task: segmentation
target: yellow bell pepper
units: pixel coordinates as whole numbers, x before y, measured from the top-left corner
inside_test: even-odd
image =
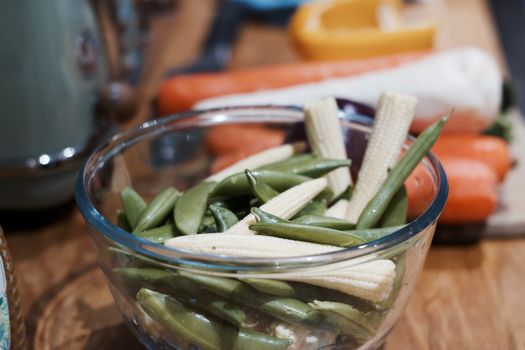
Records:
[[[290,27],[290,34],[295,47],[304,58],[315,60],[354,59],[403,52],[425,50],[432,49],[435,30],[434,25],[418,26],[404,26],[399,19],[400,0],[322,0],[308,3],[301,6],[293,16]]]

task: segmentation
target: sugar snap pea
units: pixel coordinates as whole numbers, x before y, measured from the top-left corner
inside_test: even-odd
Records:
[[[200,233],[214,233],[219,231],[214,216],[210,213],[209,215],[208,212],[203,216],[201,224],[198,231]]]
[[[315,226],[329,228],[337,230],[351,230],[355,228],[356,224],[346,220],[318,215],[305,215],[291,221],[294,223]]]
[[[123,209],[126,214],[129,224],[132,229],[135,227],[143,212],[147,205],[141,196],[131,187],[127,186],[121,191],[120,195]]]
[[[228,209],[224,207],[219,206],[215,204],[212,204],[208,207],[211,213],[214,218],[216,226],[219,232],[223,232],[234,225],[239,221],[236,215]]]
[[[326,201],[323,199],[321,199],[316,198],[311,201],[298,212],[293,218],[297,218],[306,215],[322,215],[326,212],[327,208]]]
[[[287,282],[278,280],[267,279],[257,278],[244,278],[240,280],[246,283],[256,290],[262,293],[266,293],[271,295],[287,297],[292,297],[296,296],[296,293],[292,286]]]
[[[147,240],[156,243],[162,244],[167,240],[177,235],[177,230],[174,224],[168,224],[162,226],[141,232],[134,233],[136,236]]]
[[[283,321],[288,322],[302,324],[308,326],[313,326],[317,324],[319,320],[319,315],[307,304],[297,299],[269,295],[258,292],[249,287],[238,280],[199,274],[191,274],[184,271],[178,271],[181,275],[212,292],[224,297],[246,305]]]
[[[152,268],[116,268],[113,271],[127,282],[127,286],[139,286],[139,288],[129,290],[131,294],[135,294],[140,287],[144,287],[173,296],[180,297],[193,306],[205,312],[208,312],[220,318],[237,326],[245,326],[246,314],[242,308],[223,298],[217,295],[200,288],[195,288],[194,284],[188,282],[188,280],[181,277],[174,271],[169,271]]]
[[[130,231],[131,229],[126,213],[122,210],[117,210],[117,226],[127,231]]]
[[[269,235],[282,238],[309,242],[334,245],[342,247],[349,247],[361,244],[365,242],[362,238],[356,235],[351,231],[340,231],[328,228],[311,226],[307,225],[291,223],[258,223],[256,224],[250,225],[250,229],[256,231],[261,234]]]
[[[365,229],[374,227],[382,216],[397,191],[403,186],[404,182],[429,151],[438,138],[449,116],[445,116],[422,132],[408,149],[399,161],[391,170],[387,178],[383,183],[378,191],[368,203],[359,218],[356,227],[359,229]]]
[[[367,229],[356,229],[344,231],[342,232],[348,232],[363,239],[366,243],[367,242],[373,241],[384,237],[391,234],[396,231],[402,228],[404,226],[400,226],[388,227],[381,228]]]
[[[306,159],[300,162],[293,164],[284,164],[281,167],[281,171],[294,174],[302,175],[310,177],[319,177],[324,175],[338,168],[343,167],[347,167],[351,165],[351,161],[349,160],[323,159],[325,158],[314,158],[310,159]]]
[[[208,196],[210,192],[215,186],[215,182],[202,182],[188,190],[181,195],[174,210],[174,221],[178,229],[181,233],[186,235],[193,234],[197,234],[203,218],[204,214],[207,210]]]
[[[169,187],[157,194],[153,199],[146,207],[143,211],[137,223],[133,229],[133,233],[141,232],[154,227],[163,222],[164,222],[173,209],[176,201],[180,194],[175,188]]]
[[[408,203],[407,195],[406,191],[405,186],[402,186],[397,192],[392,199],[390,203],[386,209],[378,224],[378,226],[383,228],[388,227],[398,226],[406,224],[407,219]]]
[[[277,196],[279,193],[263,181],[256,177],[250,170],[246,169],[245,172],[250,188],[250,189],[253,194],[260,202],[265,203],[271,199]]]
[[[319,310],[330,324],[334,324],[344,333],[351,336],[356,339],[358,343],[362,343],[369,339],[370,337],[375,331],[366,318],[360,311],[347,304],[337,302],[325,301],[315,301],[309,304],[315,309]]]
[[[281,172],[266,170],[254,170],[252,174],[275,190],[281,192],[304,182],[311,180],[309,177]],[[244,173],[237,173],[226,178],[220,182],[219,182],[210,195],[214,197],[223,195],[226,196],[238,196],[251,194],[251,192],[248,180]]]
[[[263,223],[292,223],[288,220],[286,220],[264,211],[259,208],[255,207],[251,208],[251,213],[254,214],[257,219],[258,222]]]
[[[316,158],[313,154],[309,153],[299,154],[286,159],[275,162],[269,163],[256,169],[258,170],[269,170],[285,172],[289,169],[297,164]]]
[[[185,339],[189,342],[205,350],[243,350],[250,349],[273,350],[284,350],[290,345],[290,341],[274,337],[261,333],[251,331],[244,329],[239,329],[224,323],[218,322],[212,318],[197,312],[186,306],[177,300],[166,295],[143,288],[137,294],[137,300],[149,316],[161,324],[168,330]]]

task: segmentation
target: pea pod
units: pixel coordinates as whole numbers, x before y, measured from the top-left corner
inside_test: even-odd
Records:
[[[397,226],[381,228],[369,229],[358,229],[343,231],[344,232],[348,232],[361,238],[366,242],[373,241],[384,237],[393,233],[398,230],[404,226],[400,225],[402,226]]]
[[[266,293],[271,295],[287,297],[292,297],[296,296],[296,293],[292,286],[287,282],[278,280],[265,279],[259,278],[243,278],[242,281],[246,283],[256,290],[262,293]]]
[[[172,211],[176,201],[180,194],[175,188],[169,187],[157,194],[153,199],[146,207],[143,211],[137,223],[133,229],[133,233],[141,232],[154,227],[165,221],[170,213]]]
[[[200,226],[198,230],[199,233],[214,233],[219,231],[214,216],[210,214],[206,213],[203,218]]]
[[[263,294],[252,289],[238,280],[199,274],[191,274],[183,271],[179,271],[180,275],[185,277],[197,284],[223,297],[236,301],[260,311],[286,322],[302,324],[311,326],[319,321],[317,313],[308,305],[300,300]]]
[[[281,192],[304,182],[311,180],[311,178],[299,175],[267,170],[257,170],[252,172],[253,175],[275,190]],[[232,175],[219,182],[210,195],[213,197],[222,196],[235,196],[250,195],[251,193],[250,186],[247,178],[244,173],[239,173]]]
[[[405,186],[402,186],[394,196],[385,211],[379,222],[379,227],[389,227],[402,225],[406,224],[407,219],[408,205],[408,201]]]
[[[256,224],[250,225],[250,229],[259,232],[257,233],[288,239],[324,244],[328,244],[343,247],[349,247],[361,244],[365,242],[362,238],[352,233],[352,231],[340,231],[322,227],[317,227],[306,225],[290,223],[260,223]]]
[[[271,199],[277,196],[279,193],[263,181],[254,176],[254,175],[250,170],[246,169],[245,172],[250,188],[250,189],[253,194],[260,202],[265,203]]]
[[[361,241],[360,243],[372,241],[383,237],[399,230],[402,226],[383,228],[359,230],[352,229],[348,230],[344,230],[318,225],[313,225],[308,216],[304,216],[305,220],[300,218],[295,221],[288,221],[271,214],[263,211],[258,208],[252,208],[251,212],[256,216],[258,223],[251,226],[259,227],[262,233],[283,238],[301,240],[316,243],[348,247],[349,239],[357,237]],[[351,223],[341,220],[332,218],[311,216],[316,221],[324,219],[331,225],[334,223],[338,225],[342,224],[351,226]],[[279,228],[277,226],[271,227],[272,224],[297,225],[300,226],[290,226]],[[310,234],[298,232],[306,229]],[[254,225],[268,224],[270,226],[256,226]],[[303,220],[306,222],[298,223],[299,219]],[[314,230],[317,231],[315,235],[311,234]],[[299,231],[292,230],[300,229]],[[315,227],[319,229],[315,230]],[[326,228],[326,230],[321,229]]]
[[[302,154],[296,155],[286,159],[275,162],[270,163],[257,168],[257,170],[271,170],[275,171],[286,172],[297,164],[299,164],[305,161],[311,160],[317,158],[313,154],[309,153],[305,153],[307,154]]]
[[[316,198],[311,201],[294,216],[294,218],[298,218],[302,216],[309,215],[321,215],[325,213],[327,209],[326,201],[322,199],[318,199]]]
[[[346,220],[335,218],[318,215],[305,215],[293,220],[293,223],[322,227],[329,228],[337,230],[351,230],[355,228],[355,223]]]
[[[174,221],[178,229],[181,233],[186,235],[198,233],[203,217],[207,209],[208,197],[209,193],[215,186],[215,182],[202,182],[188,190],[182,194],[178,201],[174,211]]]
[[[336,325],[344,333],[353,337],[359,343],[364,343],[372,336],[375,331],[366,318],[360,311],[347,304],[337,302],[325,301],[317,301],[317,300],[309,304],[311,306],[315,309],[320,311],[329,323]]]
[[[391,170],[388,176],[372,199],[369,202],[359,217],[356,228],[361,229],[365,229],[374,227],[380,219],[396,193],[403,186],[404,182],[429,151],[438,138],[449,116],[445,116],[422,132],[397,163]]]
[[[130,225],[129,224],[127,216],[125,212],[121,210],[117,210],[117,226],[127,231],[130,231],[131,229]]]
[[[214,203],[209,206],[209,209],[214,218],[216,226],[219,232],[223,232],[234,225],[239,221],[236,215],[228,209],[219,205]]]
[[[137,300],[151,318],[163,325],[170,332],[205,350],[234,350],[249,349],[272,350],[285,350],[291,343],[287,340],[281,339],[264,334],[243,329],[238,329],[227,324],[222,323],[195,311],[173,298],[166,295],[142,288],[137,294]]]
[[[263,223],[290,223],[290,221],[280,218],[279,217],[266,212],[260,209],[260,208],[255,207],[251,209],[251,213],[254,214],[258,222]]]
[[[123,209],[126,214],[127,218],[129,224],[132,229],[136,226],[138,221],[147,205],[141,196],[131,187],[127,186],[121,191],[120,195]]]
[[[274,170],[316,178],[324,175],[338,168],[343,167],[347,167],[351,165],[351,160],[346,159],[344,160],[329,159],[313,157],[314,158],[306,158],[296,162],[292,163],[288,162],[289,163],[284,162],[278,166],[273,168]]]
[[[177,230],[174,224],[168,224],[159,227],[141,232],[135,233],[136,236],[147,240],[156,243],[162,244],[167,240],[177,235]]]
[[[112,270],[127,282],[127,286],[131,288],[130,294],[135,294],[140,287],[144,287],[158,291],[169,295],[183,298],[194,307],[214,315],[237,326],[245,326],[246,315],[243,309],[236,305],[206,290],[197,288],[185,279],[179,276],[176,272],[157,269],[155,268],[117,268]],[[133,288],[137,286],[141,286],[135,289]]]

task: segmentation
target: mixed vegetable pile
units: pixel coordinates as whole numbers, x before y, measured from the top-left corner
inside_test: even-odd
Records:
[[[322,254],[360,245],[384,237],[407,223],[407,199],[404,182],[435,143],[447,119],[443,118],[428,128],[403,152],[403,148],[416,105],[416,98],[394,93],[384,93],[381,98],[363,162],[354,187],[351,177],[336,102],[332,99],[315,101],[305,105],[305,124],[311,153],[306,153],[306,143],[287,144],[271,148],[248,157],[210,176],[182,193],[174,188],[167,188],[155,196],[148,205],[130,186],[121,191],[122,208],[117,215],[119,225],[138,237],[174,248],[233,257],[273,258]],[[193,272],[184,269],[168,270],[114,248],[115,253],[131,257],[127,266],[114,269],[146,313],[169,332],[178,346],[191,344],[203,349],[316,349],[329,344],[356,347],[372,338],[395,299],[403,278],[404,262],[403,254],[388,258],[378,258],[316,274],[287,274],[285,279],[247,278],[227,278]]]

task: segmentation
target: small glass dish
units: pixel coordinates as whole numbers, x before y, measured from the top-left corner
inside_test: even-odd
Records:
[[[169,185],[184,190],[209,175],[210,166],[214,158],[206,148],[206,133],[213,126],[227,124],[260,124],[275,129],[281,129],[290,137],[297,139],[302,137],[303,111],[293,107],[255,106],[189,112],[149,122],[137,128],[121,133],[99,148],[87,161],[79,176],[76,188],[76,200],[82,214],[91,227],[98,258],[116,303],[133,332],[147,348],[178,349],[239,349],[247,346],[251,349],[375,349],[381,346],[405,307],[421,270],[436,227],[436,222],[444,206],[448,191],[446,177],[437,159],[430,154],[422,162],[422,167],[431,180],[430,190],[433,194],[424,207],[406,226],[383,238],[359,246],[319,255],[284,258],[246,258],[192,253],[184,250],[177,250],[143,240],[116,226],[116,212],[120,207],[119,191],[125,186],[130,185],[147,200]],[[253,296],[254,290],[249,289],[248,293],[229,294],[225,299],[246,313],[246,327],[275,336],[294,336],[295,342],[290,347],[267,343],[243,343],[237,328],[209,314],[197,305],[193,309],[192,296],[180,297],[176,289],[181,286],[177,281],[162,277],[169,273],[232,279],[242,281],[247,279],[291,280],[300,275],[318,276],[361,266],[379,260],[388,260],[395,264],[392,287],[383,300],[375,302],[362,298],[296,282],[296,295],[291,297],[302,305],[315,300],[332,300],[352,306],[366,318],[367,331],[356,336],[329,330],[320,325],[306,322],[292,325],[271,316],[272,312],[265,312],[264,303]],[[352,173],[357,171],[366,146],[372,119],[340,112],[350,157],[353,161]],[[162,308],[169,314],[166,319],[155,320],[148,316],[137,301],[137,291],[144,287],[171,295],[178,301]],[[122,274],[123,270],[152,269],[162,272],[154,278],[134,279]],[[190,284],[189,288],[198,296],[202,288],[197,284]],[[195,327],[202,324],[203,317],[212,323],[203,328]],[[185,309],[180,309],[181,302],[189,303]],[[266,304],[276,300],[269,298]]]

